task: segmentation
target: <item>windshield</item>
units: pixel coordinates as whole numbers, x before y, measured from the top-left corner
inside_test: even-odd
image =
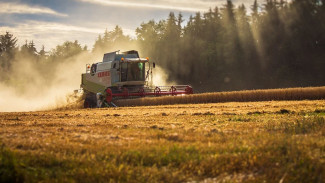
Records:
[[[145,64],[140,62],[131,63],[133,62],[129,63],[122,63],[122,72],[121,81],[145,81]]]

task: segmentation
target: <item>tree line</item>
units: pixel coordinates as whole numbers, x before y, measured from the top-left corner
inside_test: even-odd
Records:
[[[102,55],[106,52],[118,50],[139,49],[142,56],[148,56],[166,71],[171,81],[175,81],[180,84],[190,84],[199,92],[288,87],[311,86],[325,85],[325,0],[293,0],[289,2],[282,0],[267,0],[260,4],[256,1],[248,8],[243,5],[235,7],[231,0],[227,0],[223,6],[213,8],[202,14],[198,12],[185,23],[182,14],[175,15],[172,11],[167,19],[158,21],[152,20],[141,24],[136,30],[136,38],[132,38],[123,34],[121,27],[117,26],[111,31],[106,30],[103,34],[98,36],[91,51],[87,47],[83,47],[77,42],[66,42],[47,53],[43,48],[38,52],[33,41],[29,42],[18,48],[16,44],[17,40],[13,35],[8,32],[0,37],[0,62],[1,80],[9,79],[11,66],[19,56],[24,57],[28,56],[32,62],[42,63],[43,65],[54,64],[78,54],[86,52],[92,55]]]

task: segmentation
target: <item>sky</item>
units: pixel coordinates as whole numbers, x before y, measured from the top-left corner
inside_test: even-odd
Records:
[[[18,40],[18,45],[24,44],[26,40],[34,42],[39,51],[43,44],[48,52],[57,45],[62,44],[66,41],[71,41],[78,40],[82,46],[87,45],[89,49],[92,49],[96,38],[106,30],[113,30],[116,25],[122,27],[124,34],[135,37],[135,29],[143,23],[153,20],[158,21],[166,18],[170,12],[174,12],[175,14],[182,13],[186,22],[190,15],[194,15],[197,12],[207,12],[209,8],[220,7],[227,2],[224,0],[41,0],[40,0],[0,0],[0,35],[4,34],[7,31],[14,35]],[[248,10],[255,0],[232,0],[236,7],[241,4],[245,4]],[[260,0],[257,2],[261,3],[264,1]]]

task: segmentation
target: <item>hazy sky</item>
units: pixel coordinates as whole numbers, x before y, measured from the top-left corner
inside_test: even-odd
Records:
[[[135,29],[142,23],[153,19],[156,20],[166,19],[170,11],[177,13],[182,12],[185,19],[199,11],[202,12],[207,11],[210,7],[214,8],[216,6],[221,7],[227,0],[134,0],[43,0],[0,0],[0,34],[4,34],[7,30],[19,39],[19,45],[22,45],[26,40],[30,41],[33,40],[38,49],[44,44],[46,50],[50,50],[59,44],[61,44],[65,41],[72,41],[77,40],[83,45],[87,45],[91,49],[98,35],[103,33],[106,29],[111,30],[117,25],[121,26],[125,34],[135,37]],[[248,10],[255,0],[233,0],[234,5],[238,5],[244,3]]]

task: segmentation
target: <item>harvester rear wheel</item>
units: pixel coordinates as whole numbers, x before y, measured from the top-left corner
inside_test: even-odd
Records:
[[[84,102],[84,108],[95,108],[97,107],[96,96],[94,94],[88,93],[90,94],[87,94],[85,99]]]

